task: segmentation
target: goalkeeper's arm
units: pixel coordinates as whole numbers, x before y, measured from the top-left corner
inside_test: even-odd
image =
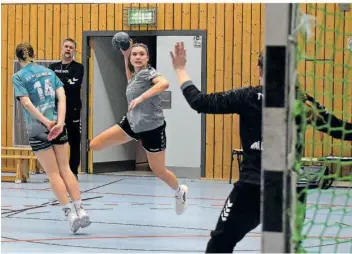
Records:
[[[327,111],[325,107],[317,102],[313,97],[307,95],[307,101],[311,102],[316,110],[315,115],[311,120],[311,124],[319,131],[327,134],[337,139],[352,141],[352,123],[347,122],[340,119],[331,113]]]

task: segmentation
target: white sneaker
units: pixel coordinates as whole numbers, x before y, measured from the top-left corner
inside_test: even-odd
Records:
[[[80,220],[80,225],[83,229],[84,228],[88,227],[91,223],[90,219],[88,215],[84,210],[85,209],[81,208],[77,210],[77,214]]]
[[[71,209],[65,209],[64,211],[69,223],[70,229],[73,233],[76,233],[80,227],[80,219],[77,215],[77,214],[71,211]]]
[[[180,185],[180,190],[175,194],[176,204],[175,208],[176,210],[176,214],[178,215],[183,214],[187,207],[187,197],[188,187],[184,185]]]

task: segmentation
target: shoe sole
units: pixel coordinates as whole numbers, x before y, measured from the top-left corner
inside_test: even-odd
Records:
[[[80,227],[81,227],[79,218],[77,218],[73,223],[71,227],[71,231],[74,233],[76,233]]]
[[[80,225],[83,229],[84,228],[88,227],[91,223],[91,221],[90,221],[88,216],[82,216],[80,219]]]
[[[186,200],[184,207],[182,211],[176,211],[176,214],[179,215],[183,214],[186,210],[187,208],[187,202]]]
[[[188,187],[185,187],[185,198],[186,196],[184,206],[182,210],[183,211],[177,211],[176,209],[176,214],[179,215],[183,214],[187,208],[187,199],[188,201],[187,197],[188,191]]]

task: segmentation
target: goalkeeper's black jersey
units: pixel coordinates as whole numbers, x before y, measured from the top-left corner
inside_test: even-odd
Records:
[[[234,113],[240,115],[240,137],[242,145],[243,153],[242,165],[240,173],[240,180],[248,183],[260,184],[261,166],[262,134],[262,101],[263,99],[262,86],[242,88],[219,93],[205,94],[201,93],[191,81],[186,81],[181,87],[184,96],[191,107],[199,113],[214,114],[230,114]],[[344,122],[325,111],[320,111],[323,118],[329,121],[330,125],[335,127],[340,126],[346,130],[344,137],[345,140],[352,140],[352,124]],[[324,122],[319,120],[314,123],[317,129],[330,135],[336,138],[342,138],[343,131],[330,131]],[[314,101],[312,97],[308,97],[319,107],[323,109],[321,105]],[[225,151],[230,153],[232,151]]]

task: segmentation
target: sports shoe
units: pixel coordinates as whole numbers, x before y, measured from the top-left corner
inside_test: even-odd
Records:
[[[184,185],[180,185],[179,187],[180,187],[179,191],[177,191],[175,195],[176,203],[175,210],[176,208],[176,213],[177,215],[181,215],[186,210],[187,206],[187,197],[188,187]]]
[[[72,209],[66,208],[64,209],[63,209],[65,213],[65,217],[66,216],[69,223],[70,229],[73,233],[76,233],[80,227],[80,218],[77,216],[78,215],[70,210]]]
[[[90,219],[88,215],[84,210],[83,208],[79,208],[78,210],[77,208],[77,214],[80,220],[80,225],[83,229],[84,228],[88,227],[91,223]]]

